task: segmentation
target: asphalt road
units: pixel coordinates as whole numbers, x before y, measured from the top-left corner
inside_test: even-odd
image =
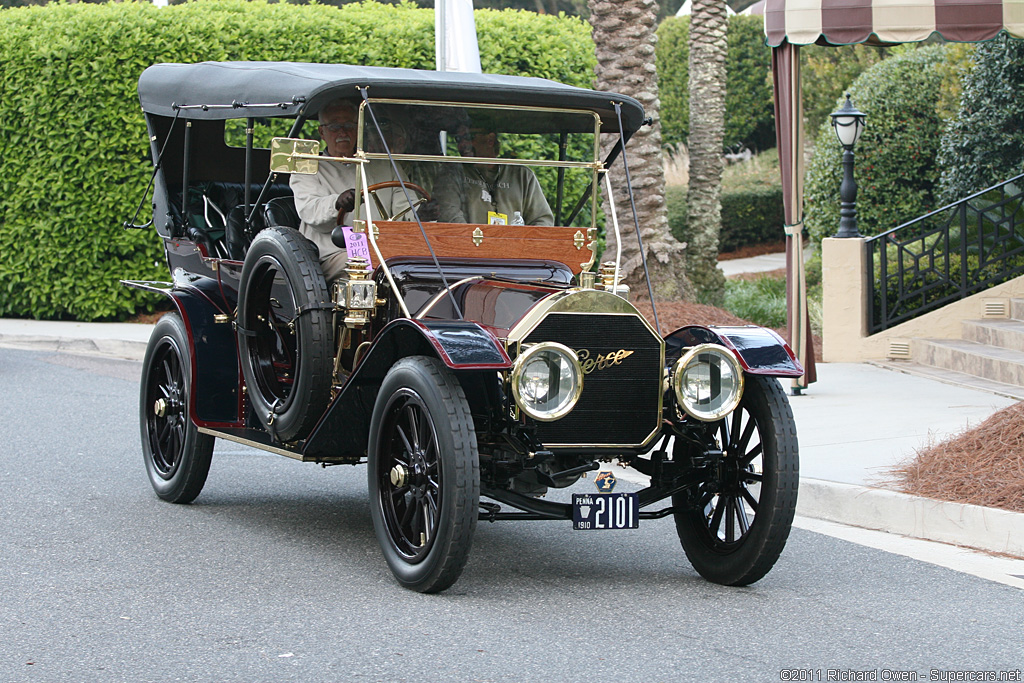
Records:
[[[706,583],[688,566],[669,520],[645,521],[637,532],[575,532],[564,522],[481,523],[467,569],[452,590],[431,597],[401,589],[391,578],[373,537],[366,501],[365,467],[322,468],[220,442],[204,493],[190,506],[159,502],[148,485],[140,453],[136,403],[140,363],[0,348],[0,681],[511,681],[858,680],[857,674],[893,681],[890,672],[914,672],[920,680],[984,680],[943,678],[947,671],[1009,671],[1013,681],[1024,664],[1024,590],[795,528],[776,569],[752,588],[726,588]]]

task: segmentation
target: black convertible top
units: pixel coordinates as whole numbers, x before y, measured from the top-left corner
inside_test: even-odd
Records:
[[[601,115],[603,132],[619,132],[613,101],[621,104],[623,127],[627,138],[642,125],[644,117],[642,104],[628,96],[579,88],[540,78],[348,65],[280,62],[204,62],[193,64],[157,64],[145,69],[139,80],[139,95],[143,110],[152,114],[193,119],[230,119],[254,116],[315,116],[321,106],[340,97],[361,98],[358,88],[367,87],[370,97],[414,100],[538,106],[589,110]]]

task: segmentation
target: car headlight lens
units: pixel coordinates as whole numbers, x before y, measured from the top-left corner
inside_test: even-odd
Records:
[[[701,421],[715,421],[735,410],[742,396],[744,381],[742,369],[735,355],[724,347],[712,344],[702,344],[692,348],[676,362],[672,374],[672,384],[677,400],[687,414]]]
[[[517,358],[513,366],[511,376],[512,391],[518,405],[529,416],[540,421],[552,421],[563,417],[571,411],[579,399],[583,385],[583,374],[577,355],[566,346],[553,342],[543,342],[527,349]]]
[[[376,283],[371,280],[357,280],[347,282],[346,291],[346,307],[352,309],[373,309],[375,305],[376,293]]]

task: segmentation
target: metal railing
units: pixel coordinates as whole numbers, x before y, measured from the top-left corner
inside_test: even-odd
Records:
[[[867,240],[867,279],[869,283],[868,332],[873,334],[1024,274],[1024,181],[1022,174],[1013,178],[894,228]]]

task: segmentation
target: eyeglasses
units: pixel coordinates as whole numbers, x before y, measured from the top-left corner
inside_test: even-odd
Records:
[[[338,123],[320,124],[319,127],[327,130],[333,133],[339,132],[343,130],[350,131],[357,129],[357,124],[353,122],[347,122],[345,123]]]

